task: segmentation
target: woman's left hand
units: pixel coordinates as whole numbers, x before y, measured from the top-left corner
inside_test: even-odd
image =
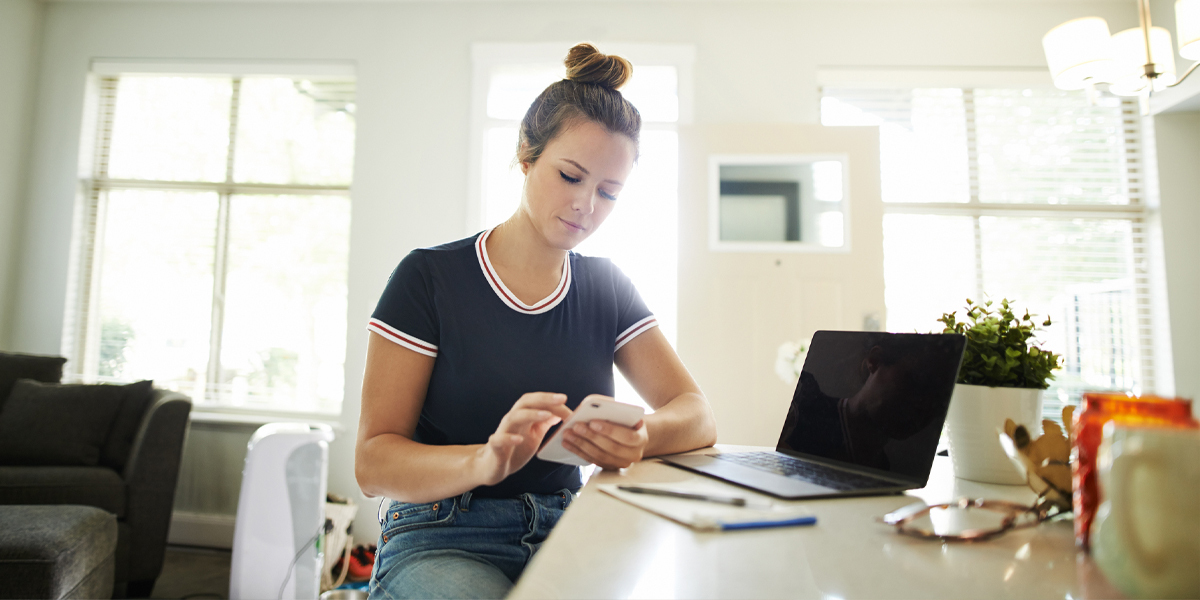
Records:
[[[568,450],[604,469],[621,469],[641,460],[648,441],[647,429],[643,420],[631,427],[622,426],[608,421],[594,420],[587,423],[579,423],[563,433],[563,446]]]

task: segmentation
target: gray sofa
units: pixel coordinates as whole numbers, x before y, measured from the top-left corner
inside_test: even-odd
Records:
[[[0,583],[0,599],[25,599],[110,598],[112,593],[118,525],[114,515],[96,507],[73,505],[44,506],[0,506]]]
[[[106,465],[103,460],[95,466],[63,466],[40,464],[12,464],[12,459],[0,467],[0,505],[79,505],[96,507],[115,515],[117,522],[117,541],[114,565],[114,597],[144,597],[149,595],[162,568],[181,456],[192,404],[189,397],[173,392],[153,388],[141,416],[129,419],[132,442],[127,455]],[[14,392],[0,419],[11,416],[16,404]],[[22,379],[16,387],[42,384],[34,384]],[[128,446],[117,445],[121,452]]]

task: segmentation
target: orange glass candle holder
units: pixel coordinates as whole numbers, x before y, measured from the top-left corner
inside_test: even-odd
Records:
[[[1090,545],[1090,528],[1097,509],[1102,499],[1096,472],[1097,455],[1104,425],[1110,421],[1123,425],[1149,427],[1200,428],[1200,424],[1192,416],[1192,403],[1190,399],[1149,396],[1134,397],[1126,394],[1089,392],[1083,395],[1083,410],[1076,416],[1072,430],[1072,476],[1074,521],[1077,546],[1087,550]]]

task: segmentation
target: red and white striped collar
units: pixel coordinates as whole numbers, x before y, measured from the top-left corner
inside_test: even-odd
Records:
[[[483,232],[477,239],[475,245],[480,266],[487,281],[493,290],[510,308],[524,314],[539,314],[549,311],[559,304],[565,298],[570,287],[572,277],[570,256],[566,256],[560,280],[556,289],[545,298],[531,305],[525,304],[510,290],[504,284],[490,262],[486,247],[486,241],[494,229],[490,229]]]

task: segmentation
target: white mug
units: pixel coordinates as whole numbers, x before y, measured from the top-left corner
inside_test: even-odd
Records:
[[[1091,537],[1093,559],[1113,585],[1129,596],[1140,598],[1200,598],[1200,430],[1120,427],[1110,423],[1105,428],[1097,464],[1103,501],[1098,510]]]

